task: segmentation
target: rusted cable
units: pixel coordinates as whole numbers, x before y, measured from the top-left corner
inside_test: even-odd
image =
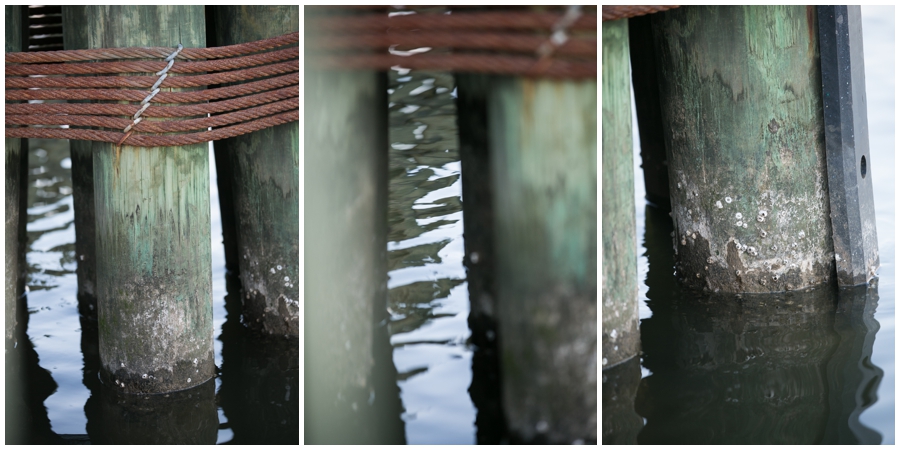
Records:
[[[7,65],[5,72],[7,76],[50,75],[95,75],[99,74],[136,72],[155,73],[165,68],[168,63],[157,61],[123,61],[121,62],[71,63],[63,64],[41,64]],[[227,70],[242,69],[292,59],[296,60],[299,56],[299,48],[290,48],[266,53],[218,60],[185,62],[172,69],[170,73],[188,73],[215,72]]]
[[[161,92],[154,97],[153,101],[157,103],[194,103],[252,94],[263,91],[299,84],[299,72],[226,87],[185,92]],[[5,95],[6,101],[43,100],[98,100],[113,101],[117,100],[134,101],[142,101],[147,95],[148,91],[104,89],[46,89],[32,90],[8,90]]]
[[[106,49],[6,54],[6,137],[85,139],[138,146],[178,146],[231,137],[299,119],[299,47],[278,48],[298,42],[299,32],[256,42],[213,49],[154,48]],[[45,100],[130,101],[138,104],[91,103],[10,103],[18,101],[40,102]],[[103,59],[122,59],[154,57],[157,61],[63,62]],[[161,92],[167,88],[186,88],[199,87],[204,89],[182,92]],[[68,76],[78,75],[118,74],[124,72],[137,74],[106,76]],[[197,75],[169,77],[173,73],[204,73]],[[228,86],[205,89],[207,85],[237,83]],[[145,118],[179,119],[164,121],[144,121]],[[72,128],[74,127],[99,127],[113,130]],[[152,135],[143,133],[183,133],[166,135]]]
[[[159,59],[164,58],[172,52],[171,47],[133,47],[129,48],[115,48],[34,52],[6,53],[6,63],[29,64],[39,63],[83,61],[114,59],[146,58]],[[208,60],[233,57],[267,50],[299,42],[299,31],[280,36],[253,42],[213,48],[186,48],[178,55],[177,59],[188,60]]]
[[[170,106],[151,106],[141,115],[145,117],[176,118],[221,113],[265,104],[298,96],[300,90],[294,86],[276,90],[220,101],[192,105]],[[141,107],[137,105],[115,104],[65,103],[51,103],[49,104],[7,104],[4,109],[8,118],[13,115],[58,114],[87,115],[106,115],[133,116]]]
[[[501,55],[491,55],[421,54],[408,57],[389,55],[359,54],[351,58],[343,56],[327,56],[309,57],[308,63],[324,69],[364,69],[387,70],[395,66],[413,69],[491,73],[505,75],[521,75],[531,69],[537,60],[532,57],[525,57]],[[542,76],[561,78],[588,78],[596,76],[596,62],[576,62],[553,59]]]
[[[239,124],[198,133],[163,136],[141,135],[133,135],[129,141],[129,145],[148,147],[171,146],[180,146],[224,139],[299,120],[299,109],[290,111]],[[77,129],[43,128],[7,128],[5,137],[14,138],[76,139],[81,140],[90,140],[115,143],[121,140],[126,133],[95,130]]]
[[[126,88],[147,88],[152,86],[159,77],[153,76],[95,76],[91,77],[34,77],[6,78],[6,89],[37,88],[105,88],[119,87]],[[191,75],[166,78],[159,87],[164,88],[179,88],[205,86],[209,85],[238,82],[256,78],[278,75],[298,71],[297,61],[260,66],[252,69],[245,69],[201,75]]]
[[[443,11],[426,7],[416,11],[405,10],[388,14],[383,8],[329,7],[307,7],[306,40],[306,60],[310,66],[322,69],[357,69],[384,70],[396,66],[406,68],[556,78],[597,78],[597,7],[527,7],[535,10],[524,10],[520,7],[490,7],[452,6]],[[420,49],[416,54],[404,55],[396,50]]]
[[[269,114],[282,112],[298,108],[298,97],[263,106],[244,109],[229,113],[196,119],[191,119],[176,121],[151,122],[143,121],[134,127],[134,131],[161,133],[190,131],[222,126],[233,123],[251,120]],[[132,120],[115,117],[79,115],[37,115],[13,115],[7,117],[6,123],[14,125],[53,125],[80,126],[91,126],[115,129],[122,129],[131,124]]]

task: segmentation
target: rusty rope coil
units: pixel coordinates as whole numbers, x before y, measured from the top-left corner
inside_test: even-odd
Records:
[[[320,69],[354,69],[387,70],[398,66],[403,68],[555,78],[597,78],[597,7],[488,7],[452,6],[448,8],[411,7],[306,7],[305,46],[307,64]]]
[[[612,6],[604,5],[602,8],[602,21],[607,21],[640,16],[680,7],[675,5],[650,6],[648,5],[626,6],[620,5]]]
[[[179,146],[223,139],[290,122],[299,120],[299,32],[254,42],[214,48],[150,47],[6,53],[6,137],[92,140],[132,146]],[[160,92],[167,88],[202,88],[198,90],[179,92]],[[42,103],[48,101],[80,101],[76,103]],[[145,118],[173,119],[166,121],[149,121]],[[117,75],[121,73],[138,73],[134,75]],[[178,77],[171,74],[192,74]]]

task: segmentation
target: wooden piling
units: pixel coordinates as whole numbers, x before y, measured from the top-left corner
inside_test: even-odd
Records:
[[[659,70],[661,105],[666,138],[672,211],[675,228],[676,270],[689,285],[722,292],[770,292],[801,289],[826,282],[835,269],[829,209],[815,7],[793,6],[698,7],[687,6],[652,15],[654,39]]]
[[[70,140],[71,175],[72,179],[74,220],[76,239],[75,243],[77,264],[76,271],[78,290],[77,296],[80,313],[96,318],[97,314],[96,293],[96,258],[94,189],[92,141]],[[88,49],[88,31],[80,21],[82,17],[64,13],[62,18],[63,22],[63,42],[65,50]]]
[[[493,213],[494,282],[497,294],[497,326],[503,376],[505,411],[510,433],[517,442],[568,442],[596,439],[596,81],[553,81],[491,76],[478,82],[479,77],[459,77],[459,92],[471,102],[487,104],[486,141],[490,153]],[[477,145],[477,140],[468,141],[463,132],[460,146]],[[487,85],[470,85],[470,81]],[[473,98],[482,94],[483,100]]]
[[[245,323],[268,334],[286,336],[299,336],[299,130],[296,123],[289,123],[216,142],[215,147],[231,156],[231,193],[233,200],[239,270],[243,292]],[[215,12],[217,43],[222,46],[243,43],[272,37],[299,30],[299,10],[297,6],[217,6]]]
[[[5,138],[5,206],[6,210],[5,227],[5,332],[6,349],[9,349],[12,343],[16,325],[16,303],[20,293],[18,287],[21,268],[19,264],[19,229],[20,215],[25,212],[20,210],[21,177],[28,175],[21,172],[21,161],[23,157],[22,139]],[[15,6],[5,5],[5,52],[16,52],[21,51],[22,43],[21,6]]]
[[[306,64],[304,79],[304,299],[304,401],[304,443],[349,443],[372,434],[373,423],[362,419],[359,410],[370,408],[370,395],[373,391],[373,340],[376,324],[387,319],[386,307],[387,293],[388,127],[387,75],[374,71],[330,71],[317,69]],[[305,21],[315,21],[316,7],[305,7]],[[347,429],[348,420],[353,420],[354,427]]]
[[[212,318],[208,147],[207,143],[178,147],[133,147],[125,145],[118,150],[113,144],[94,142],[92,146],[95,191],[97,286],[101,378],[105,385],[127,392],[164,392],[184,389],[201,384],[214,375],[213,331]],[[87,32],[88,48],[130,47],[134,46],[193,47],[205,47],[205,18],[202,6],[89,6],[63,8],[64,17],[71,14]]]
[[[635,356],[640,348],[638,304],[635,207],[634,202],[634,177],[629,65],[628,21],[618,20],[603,23],[603,54],[602,59],[603,105],[602,125],[603,129],[602,161],[603,173],[602,181],[603,267],[602,297],[603,307],[603,368],[611,367]]]

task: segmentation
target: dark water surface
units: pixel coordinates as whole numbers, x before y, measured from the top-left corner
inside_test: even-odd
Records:
[[[220,376],[195,389],[165,396],[117,396],[101,386],[96,372],[100,369],[96,325],[78,313],[74,216],[68,140],[29,140],[27,291],[18,308],[28,310],[21,317],[17,348],[11,352],[20,361],[11,376],[7,352],[7,444],[12,430],[18,431],[21,441],[33,443],[264,443],[299,444],[299,356],[297,343],[284,340],[264,340],[250,336],[241,323],[240,280],[226,273],[214,160],[210,151],[212,268],[215,360]]]
[[[870,147],[871,163],[881,266],[876,280],[868,286],[839,290],[836,285],[778,295],[711,295],[684,290],[673,275],[672,220],[666,213],[645,202],[638,142],[635,138],[636,201],[641,309],[642,356],[603,373],[605,391],[608,381],[618,382],[617,398],[635,399],[603,412],[616,415],[616,442],[659,444],[894,444],[894,340],[895,260],[894,237],[894,7],[862,7]]]

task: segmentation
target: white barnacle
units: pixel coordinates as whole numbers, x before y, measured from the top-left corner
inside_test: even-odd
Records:
[[[779,277],[780,276],[776,274],[776,275],[773,276],[773,281],[778,281]]]
[[[720,202],[722,201],[717,201],[715,204],[716,207],[720,209],[724,208],[723,207],[722,203]]]
[[[767,237],[767,232],[765,230],[761,230],[760,233],[760,237],[764,238]]]
[[[743,223],[743,228],[746,228],[744,229],[748,228],[748,223],[744,222],[746,223]]]
[[[191,378],[187,378],[187,382],[190,383],[191,382]]]
[[[148,374],[143,374],[142,377],[142,379],[146,379],[148,378]]]
[[[196,358],[194,358],[192,362],[195,367],[198,363],[198,359]]]
[[[690,208],[687,212],[688,215],[691,215],[692,214],[692,210]]]
[[[700,273],[696,273],[696,278],[699,278],[697,279],[701,278],[701,277]]]
[[[742,213],[739,212],[735,214],[735,218],[738,219],[742,219]]]
[[[742,273],[740,270],[736,270],[735,273],[736,276],[740,277]]]
[[[760,210],[758,213],[758,215],[764,218],[767,217],[767,211],[765,210]]]
[[[696,233],[692,233],[691,237],[692,239],[696,239]]]
[[[736,223],[736,226],[741,227],[743,224],[744,223],[740,220],[739,219]]]
[[[284,281],[289,282],[287,281],[291,281],[290,280],[288,276],[285,276],[284,279]]]
[[[755,247],[750,246],[749,248],[748,246],[748,251],[751,255],[756,256],[757,251],[756,251]]]
[[[682,185],[679,181],[677,184],[677,189],[680,189],[678,190],[682,189]]]
[[[795,242],[791,244],[792,249],[793,248],[796,248],[797,247],[797,243]]]
[[[710,257],[708,257],[707,261],[710,265],[711,264],[714,262],[714,259],[711,255]]]
[[[803,239],[805,236],[805,232],[801,230],[798,234],[799,239]]]
[[[835,253],[835,260],[838,262],[842,261],[841,260],[841,256],[839,254]]]
[[[125,366],[124,362],[122,362],[121,365],[122,368],[126,367]]]
[[[686,239],[684,238],[682,238],[681,243],[681,245],[686,245]]]
[[[277,265],[276,267],[278,271],[281,271],[283,267],[281,265]]]
[[[725,197],[725,202],[730,204],[732,202],[732,198],[728,196]]]
[[[757,221],[760,222],[760,223],[765,221],[765,217],[761,215],[758,215],[757,217]]]

